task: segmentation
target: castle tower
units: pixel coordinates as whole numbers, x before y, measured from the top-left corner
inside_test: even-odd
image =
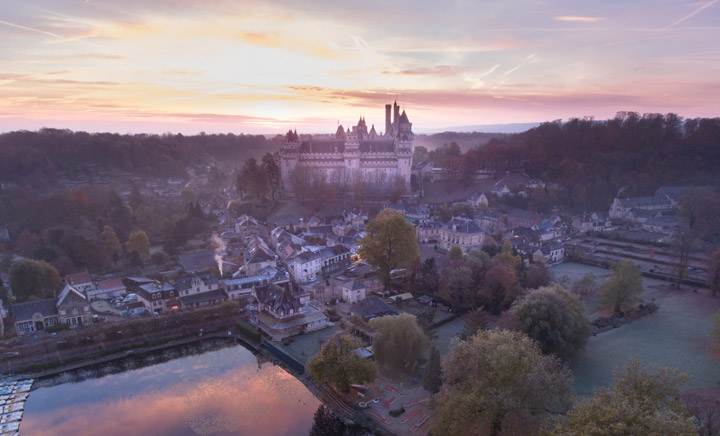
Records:
[[[390,135],[391,131],[391,124],[392,126],[391,115],[392,105],[390,104],[386,104],[385,107],[385,133],[386,135]]]
[[[395,100],[394,104],[394,108],[393,129],[393,136],[396,136],[398,132],[398,125],[400,112],[399,111],[399,106]]]

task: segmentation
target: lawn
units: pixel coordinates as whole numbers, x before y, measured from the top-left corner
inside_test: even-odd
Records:
[[[570,363],[576,379],[575,388],[581,393],[590,393],[611,383],[613,368],[623,367],[628,360],[636,356],[645,364],[673,368],[692,376],[685,388],[717,388],[720,381],[720,362],[713,352],[714,344],[710,337],[713,326],[712,316],[720,309],[720,299],[707,295],[707,290],[694,291],[688,286],[679,291],[666,282],[645,278],[644,301],[653,301],[660,306],[657,313],[590,338],[585,350],[577,355]],[[562,264],[552,268],[554,279],[558,280],[564,275],[572,283],[588,271],[607,276],[607,270],[573,264]],[[592,314],[596,308],[590,308]]]

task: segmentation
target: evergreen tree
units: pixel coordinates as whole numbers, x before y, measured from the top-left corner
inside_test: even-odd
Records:
[[[423,382],[423,386],[428,392],[435,393],[439,392],[442,383],[441,374],[441,360],[439,352],[434,344],[431,348],[429,359],[425,369]]]

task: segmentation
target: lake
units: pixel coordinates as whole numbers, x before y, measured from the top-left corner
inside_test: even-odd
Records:
[[[228,346],[220,349],[183,351],[168,350],[148,356],[134,356],[90,372],[77,372],[62,375],[54,379],[38,381],[28,399],[20,431],[22,436],[118,436],[137,435],[160,436],[211,436],[250,435],[306,436],[312,425],[313,415],[320,403],[301,382],[284,370],[270,362],[259,362],[257,357],[241,346]],[[110,373],[97,378],[98,373]]]

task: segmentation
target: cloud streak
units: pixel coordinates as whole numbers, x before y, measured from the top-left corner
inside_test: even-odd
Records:
[[[558,21],[571,22],[585,22],[589,23],[601,21],[607,19],[603,17],[574,16],[554,16],[554,20]]]

